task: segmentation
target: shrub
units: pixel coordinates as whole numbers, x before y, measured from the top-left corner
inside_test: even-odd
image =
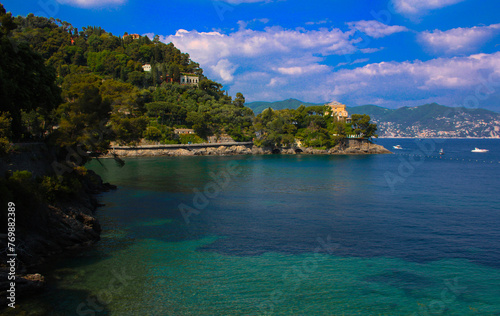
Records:
[[[157,128],[153,126],[148,126],[143,135],[147,140],[156,141],[160,140],[162,136],[162,132]]]
[[[68,185],[64,184],[64,180],[62,176],[56,177],[58,176],[44,176],[40,184],[40,188],[45,198],[50,202],[54,202],[58,198],[64,198],[69,196],[73,191]]]
[[[194,144],[195,143],[202,143],[205,141],[197,135],[195,134],[181,134],[179,136],[181,144],[188,144],[189,142]]]
[[[82,166],[78,166],[74,168],[74,171],[80,176],[85,177],[88,173],[88,171],[86,167]]]
[[[12,147],[9,141],[6,137],[0,137],[0,156],[4,156],[11,152],[12,151]]]
[[[16,181],[22,184],[26,184],[28,182],[32,179],[32,174],[31,172],[26,170],[21,170],[23,171],[14,171],[13,174],[9,179],[9,180],[14,181]]]

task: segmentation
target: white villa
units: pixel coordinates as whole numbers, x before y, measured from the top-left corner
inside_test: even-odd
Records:
[[[180,84],[183,85],[196,85],[196,87],[199,83],[199,79],[198,75],[191,73],[181,73],[180,80]]]

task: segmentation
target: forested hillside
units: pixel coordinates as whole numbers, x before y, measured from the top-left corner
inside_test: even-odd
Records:
[[[62,149],[63,153],[77,148],[83,152],[102,153],[107,151],[111,142],[126,145],[147,142],[169,144],[207,141],[209,136],[219,137],[226,134],[236,141],[248,141],[254,139],[255,143],[270,146],[288,145],[302,139],[312,146],[331,147],[349,131],[361,130],[352,124],[335,121],[335,117],[319,117],[319,113],[326,113],[327,109],[317,110],[315,104],[300,110],[301,119],[290,121],[288,112],[270,112],[265,116],[255,117],[253,111],[245,105],[245,97],[238,92],[234,99],[224,90],[222,85],[204,76],[199,64],[191,60],[188,54],[180,52],[172,43],[167,44],[160,42],[157,35],[153,39],[135,34],[116,36],[96,26],[78,28],[65,21],[32,15],[13,17],[2,6],[0,12],[2,21],[0,73],[2,106],[0,121],[0,134],[2,153],[9,151],[10,142],[42,141]],[[200,80],[194,84],[182,84],[180,78],[188,75]],[[175,133],[181,129],[193,129],[194,133]],[[331,129],[333,123],[340,128]],[[368,137],[375,135],[370,131]]]
[[[287,100],[272,102],[260,101],[250,102],[246,105],[253,110],[255,114],[258,114],[271,107],[273,110],[296,109],[302,105],[306,106],[316,106],[324,104],[319,104],[303,102],[299,100],[295,99],[287,99]]]
[[[152,40],[145,36],[116,36],[98,27],[90,26],[79,29],[64,21],[29,15],[25,17],[13,17],[2,7],[1,95],[2,101],[2,130],[3,146],[7,146],[6,139],[17,141],[47,141],[62,147],[79,145],[90,151],[105,151],[111,140],[123,144],[138,143],[142,138],[161,143],[175,143],[201,140],[210,135],[219,135],[227,133],[237,140],[250,140],[252,136],[252,124],[253,112],[244,106],[244,96],[239,93],[234,100],[222,89],[222,85],[205,77],[199,65],[171,44],[164,44],[156,37]],[[179,78],[184,72],[196,75],[200,80],[198,86],[179,84]],[[193,128],[197,135],[174,135],[174,128]],[[151,71],[143,71],[144,64],[151,64]]]

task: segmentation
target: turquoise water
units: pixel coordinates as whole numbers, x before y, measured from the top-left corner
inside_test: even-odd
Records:
[[[97,211],[103,229],[102,240],[91,249],[77,257],[63,259],[45,270],[50,285],[42,296],[21,303],[21,309],[29,314],[74,315],[500,315],[500,197],[499,193],[500,142],[492,140],[448,140],[443,143],[407,140],[379,140],[388,148],[400,143],[405,149],[393,155],[353,156],[318,156],[196,157],[129,159],[121,169],[110,159],[89,165],[108,181],[119,186],[119,190],[103,194],[99,199],[106,205]],[[486,154],[470,153],[475,146],[491,150]],[[436,153],[441,147],[446,151],[443,157]]]

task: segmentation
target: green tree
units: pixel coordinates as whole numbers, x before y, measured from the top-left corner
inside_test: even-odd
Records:
[[[353,131],[356,135],[361,135],[366,138],[377,137],[379,136],[376,133],[377,129],[377,125],[372,123],[370,123],[370,116],[365,114],[353,114],[351,117],[351,123],[349,124]]]
[[[53,137],[55,144],[63,148],[80,148],[85,151],[97,151],[106,152],[109,146],[111,135],[107,123],[110,116],[111,108],[109,100],[103,100],[99,89],[102,81],[95,75],[83,74],[75,74],[67,77],[63,84],[63,92],[66,102],[60,105],[57,110],[57,114],[59,118],[59,127]],[[85,163],[84,159],[81,163]]]
[[[245,99],[242,93],[238,92],[234,101],[233,102],[234,105],[238,107],[244,107],[245,101]]]
[[[18,43],[13,39],[9,37],[11,32],[14,28],[15,24],[11,15],[6,13],[4,8],[0,3],[0,19],[1,23],[0,30],[0,98],[2,105],[2,111],[9,113],[12,120],[12,135],[14,139],[21,139],[24,132],[22,126],[21,110],[28,111],[36,110],[46,115],[61,102],[60,95],[60,90],[55,83],[55,73],[54,69],[45,65],[42,57],[38,54],[32,51],[28,45]]]

